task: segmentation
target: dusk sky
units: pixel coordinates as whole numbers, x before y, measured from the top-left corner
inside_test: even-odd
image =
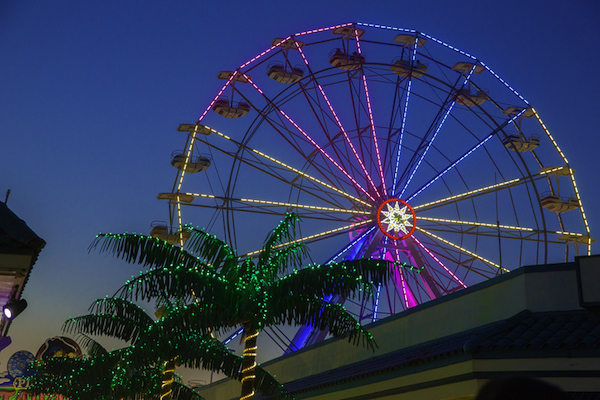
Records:
[[[170,192],[177,172],[170,164],[171,152],[184,146],[185,135],[175,130],[180,123],[194,123],[224,84],[215,78],[220,70],[233,70],[269,47],[273,38],[347,22],[375,23],[424,32],[479,57],[534,106],[572,166],[593,236],[599,238],[600,212],[594,201],[600,197],[598,149],[600,141],[597,127],[600,53],[600,3],[594,0],[556,1],[407,2],[403,1],[305,1],[299,2],[247,1],[212,2],[200,1],[33,1],[3,0],[0,9],[0,202],[10,189],[7,205],[48,243],[36,263],[22,295],[30,305],[11,325],[9,333],[14,343],[0,353],[0,370],[5,370],[8,357],[18,350],[36,351],[46,338],[61,335],[60,328],[67,317],[85,313],[93,300],[112,294],[141,268],[96,252],[88,253],[88,246],[98,232],[149,232],[151,221],[169,219],[166,202],[155,199],[159,192]],[[248,233],[264,237],[269,227],[247,226]]]

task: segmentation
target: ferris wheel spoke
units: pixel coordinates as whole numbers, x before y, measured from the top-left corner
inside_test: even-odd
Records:
[[[461,193],[423,204],[413,206],[414,211],[421,210],[423,211],[428,210],[459,201],[468,200],[481,195],[492,193],[496,191],[511,188],[520,185],[526,184],[529,182],[546,178],[545,174],[538,174],[531,177],[521,178],[516,178],[511,180]]]
[[[279,113],[285,117],[294,127],[308,139],[315,147],[324,156],[341,172],[359,189],[368,197],[375,202],[375,198],[354,179],[347,171],[343,168],[322,148],[305,132],[300,127],[297,123],[292,120],[283,110],[279,110]]]
[[[575,242],[583,242],[587,240],[587,235],[580,233],[561,231],[548,231],[544,230],[520,227],[514,227],[503,225],[457,221],[438,219],[426,219],[420,216],[419,220],[423,221],[425,220],[430,221],[434,220],[443,223],[436,225],[428,225],[420,226],[430,232],[435,232],[468,235],[474,235],[480,237],[500,238],[502,239],[537,242],[545,241],[556,244],[563,243],[568,240]],[[465,230],[455,226],[470,226],[471,228]],[[546,237],[548,236],[554,236],[558,237],[554,241]],[[489,228],[489,231],[478,229],[475,228]],[[562,242],[559,237],[563,237]]]
[[[397,148],[397,153],[395,165],[394,170],[393,180],[392,193],[396,193],[398,181],[398,173],[399,169],[402,150],[403,141],[408,113],[408,108],[411,92],[413,79],[412,74],[409,74],[407,81],[407,85],[405,99],[403,109],[401,126],[400,131],[399,140]],[[413,45],[412,58],[412,65],[414,66],[416,62],[417,49],[419,37],[415,34],[415,41]]]
[[[362,69],[362,81],[364,89],[368,112],[369,120],[371,128],[376,156],[377,164],[382,186],[383,188],[385,185],[385,179],[382,164],[375,124],[374,121],[370,97],[367,81],[366,74],[364,73],[364,69]],[[358,31],[359,30],[355,29],[354,34],[356,42],[359,56],[362,56],[362,51],[361,49]]]
[[[321,240],[328,237],[339,234],[357,227],[366,225],[371,224],[374,220],[369,219],[367,220],[361,221],[330,230],[324,231],[298,239],[284,243],[278,245],[273,247],[274,249],[288,246],[299,243],[308,243],[312,242],[316,240]],[[257,250],[252,252],[247,253],[245,256],[255,256],[259,254],[261,250]]]
[[[511,271],[485,258],[478,255],[477,254],[466,249],[432,233],[417,226],[416,228],[418,231],[423,233],[454,248],[474,257],[487,264],[505,272],[509,272]]]
[[[439,218],[435,218],[419,216],[419,221],[428,221],[440,223],[445,224],[465,226],[490,228],[498,230],[507,231],[513,231],[528,232],[541,233],[541,231],[532,229],[534,228],[515,226],[505,225],[488,223],[476,222],[460,220],[455,220]]]
[[[309,210],[313,210],[317,212],[335,212],[344,214],[359,215],[370,215],[372,212],[366,211],[354,210],[339,208],[326,207],[293,203],[244,198],[236,198],[194,193],[185,193],[194,197],[209,198],[224,201],[228,203],[233,203],[233,202],[244,205],[255,205],[272,206],[302,209]]]
[[[274,205],[259,203],[238,202],[234,200],[228,202],[226,198],[223,203],[213,204],[215,205],[192,203],[194,204],[176,203],[181,206],[202,208],[240,213],[269,214],[267,215],[285,216],[290,209],[279,205]],[[324,211],[311,210],[307,213],[301,213],[301,217],[304,219],[318,220],[336,223],[347,223],[349,218],[343,218],[337,217]],[[211,199],[218,200],[211,195],[192,193],[185,193],[188,195],[193,195],[197,197],[209,198]]]
[[[423,152],[421,154],[416,164],[412,170],[399,196],[402,197],[408,186],[411,182],[413,178],[420,166],[422,162],[438,135],[445,123],[448,117],[452,111],[456,103],[456,98],[454,92],[459,88],[456,88],[449,93],[449,99],[453,99],[446,110],[441,120]],[[463,88],[468,84],[475,70],[476,64],[474,64],[470,71],[462,82],[460,87]]]
[[[409,202],[422,192],[439,179],[448,172],[453,169],[462,161],[472,154],[480,148],[507,125],[512,122],[514,118],[507,121],[497,128],[492,132],[485,137],[455,161],[418,189],[410,196],[407,198]]]
[[[296,175],[291,180],[282,176],[281,172],[289,172],[291,170],[275,162],[275,165],[268,165],[256,159],[261,155],[261,153],[245,146],[241,145],[239,146],[249,150],[255,159],[251,159],[247,157],[241,157],[229,152],[222,152],[230,157],[235,159],[240,163],[253,168],[261,172],[264,177],[268,176],[292,188],[296,189],[299,193],[303,193],[331,205],[341,206],[339,195],[343,196],[347,199],[356,200],[370,207],[368,203],[354,197],[341,190],[334,190],[334,193],[328,191],[322,187],[307,187],[296,182]],[[222,150],[202,140],[200,141],[217,150]],[[310,175],[301,173],[300,176],[306,177],[310,177]],[[331,185],[326,185],[327,188],[334,187]]]
[[[435,256],[432,251],[431,251],[422,243],[415,237],[412,237],[412,241],[413,239],[417,244],[420,247],[440,266],[443,268],[450,277],[464,288],[467,288],[463,281],[458,278],[439,258]]]
[[[364,174],[364,176],[369,182],[376,191],[377,187],[374,183],[361,158],[358,154],[352,142],[349,137],[347,132],[344,128],[337,114],[325,92],[322,86],[315,77],[314,82],[317,86],[318,90],[325,101],[330,112],[336,122],[337,126],[343,134],[347,144],[350,148],[354,156],[358,162]],[[298,46],[298,50],[304,61],[307,68],[310,68],[308,60],[305,55],[302,49]]]
[[[352,201],[371,207],[370,203],[367,202],[342,190],[337,187],[320,180],[313,176],[289,165],[260,151],[238,142],[226,135],[218,131],[207,126],[204,127],[208,129],[213,133],[231,142],[240,148],[247,150],[258,156],[275,164],[284,170],[291,172],[311,181],[322,187],[337,193],[342,196]],[[283,180],[292,186],[292,182],[287,181]],[[312,190],[309,194],[313,194]],[[302,188],[298,189],[302,191]]]

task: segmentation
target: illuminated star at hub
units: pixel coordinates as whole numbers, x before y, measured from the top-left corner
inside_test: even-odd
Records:
[[[404,235],[408,234],[410,228],[412,228],[412,224],[409,220],[413,216],[409,213],[407,213],[407,206],[400,208],[399,202],[395,202],[393,208],[389,202],[387,206],[388,211],[380,211],[386,217],[381,222],[383,224],[387,224],[387,231],[393,230],[397,236],[400,230]]]

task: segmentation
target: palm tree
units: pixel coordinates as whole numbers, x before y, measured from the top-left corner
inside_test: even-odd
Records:
[[[95,301],[89,309],[90,314],[68,319],[63,326],[63,332],[78,334],[90,357],[82,360],[61,358],[55,358],[36,363],[31,383],[36,392],[47,392],[60,393],[73,399],[126,399],[151,398],[169,400],[173,393],[178,400],[200,400],[200,396],[174,379],[175,364],[180,364],[193,368],[203,368],[222,373],[235,379],[241,379],[242,358],[233,354],[223,345],[209,335],[206,328],[191,321],[181,321],[173,311],[178,308],[174,303],[163,304],[162,318],[155,321],[138,305],[120,298],[103,298]],[[277,381],[260,368],[257,374],[261,390],[267,393],[285,395]],[[102,335],[129,342],[131,346],[109,352],[87,335]]]
[[[265,327],[283,324],[312,325],[320,329],[328,329],[332,336],[340,338],[347,337],[350,342],[374,349],[376,345],[370,333],[342,306],[322,301],[325,296],[332,294],[348,297],[354,294],[364,297],[372,296],[374,287],[390,278],[390,264],[383,260],[358,260],[301,267],[306,251],[304,245],[295,239],[295,226],[299,218],[293,214],[286,214],[285,218],[267,237],[262,249],[256,258],[237,256],[226,243],[202,230],[190,229],[191,236],[185,250],[154,238],[133,234],[100,234],[91,246],[91,250],[99,247],[100,252],[109,252],[128,261],[151,267],[148,271],[127,282],[118,294],[123,298],[149,300],[155,298],[176,299],[188,304],[176,310],[177,319],[191,325],[208,327],[217,334],[236,326],[242,326],[244,330],[244,341],[241,400],[253,398],[256,387],[256,369],[257,337]]]

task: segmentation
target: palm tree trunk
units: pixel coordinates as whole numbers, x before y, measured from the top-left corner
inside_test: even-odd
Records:
[[[171,400],[172,396],[172,384],[174,380],[175,362],[176,358],[167,361],[163,364],[162,377],[161,389],[160,396],[160,400]]]
[[[244,339],[245,345],[243,353],[242,376],[242,391],[240,400],[248,400],[254,398],[255,390],[255,381],[256,375],[255,370],[256,364],[257,338],[259,334],[259,331],[246,325],[244,327],[246,335]]]

